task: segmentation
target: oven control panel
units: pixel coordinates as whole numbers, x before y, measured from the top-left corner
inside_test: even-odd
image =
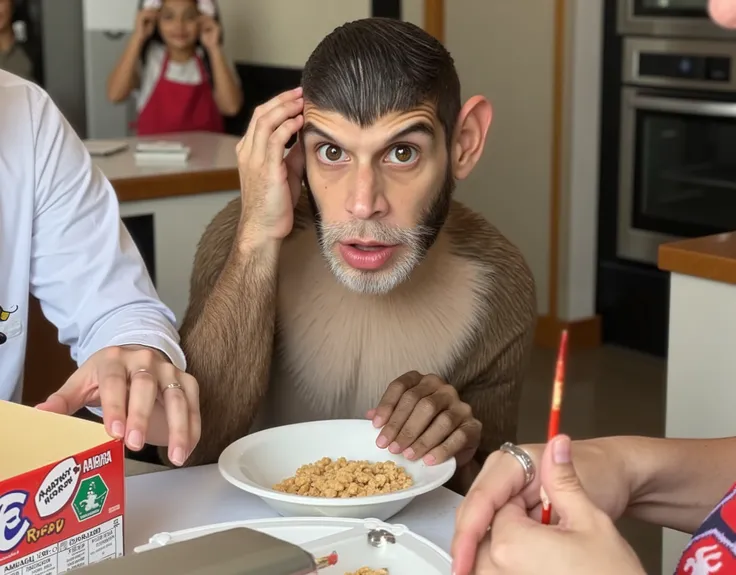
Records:
[[[729,82],[731,78],[731,58],[727,56],[713,56],[671,53],[667,54],[644,52],[640,52],[638,66],[639,75],[645,77],[677,78],[717,82]]]
[[[711,41],[629,37],[624,39],[623,48],[623,83],[629,85],[651,86],[723,92],[736,92],[736,42]]]

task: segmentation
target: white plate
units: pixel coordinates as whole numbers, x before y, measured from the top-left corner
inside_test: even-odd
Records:
[[[180,542],[224,530],[241,527],[257,530],[301,547],[317,558],[336,551],[338,555],[338,565],[321,570],[319,575],[342,575],[366,566],[374,568],[387,568],[392,575],[451,575],[451,559],[448,554],[424,538],[413,533],[405,525],[392,525],[373,519],[307,518],[278,518],[272,519],[223,523],[169,533],[157,534],[150,538],[149,543],[135,548],[133,552],[140,553],[168,544]],[[370,546],[367,536],[369,532],[378,529],[394,535],[395,543],[388,542],[379,547]]]
[[[438,465],[428,466],[421,461],[411,461],[380,448],[375,443],[379,433],[368,419],[315,421],[272,428],[248,435],[234,442],[223,451],[218,462],[219,471],[228,482],[245,491],[257,496],[282,516],[314,516],[362,518],[376,518],[385,521],[400,511],[417,496],[439,488],[453,476],[457,465],[454,458]],[[293,475],[300,466],[317,461],[324,457],[380,462],[390,460],[405,468],[415,481],[412,487],[392,493],[356,498],[328,498],[304,496],[275,491],[272,486]]]

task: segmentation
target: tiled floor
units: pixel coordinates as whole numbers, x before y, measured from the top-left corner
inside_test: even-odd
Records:
[[[583,438],[625,434],[664,436],[665,385],[666,365],[664,360],[613,347],[605,347],[597,350],[571,353],[568,359],[564,401],[561,418],[561,430],[575,438]],[[533,358],[531,372],[525,384],[520,415],[519,443],[545,441],[556,351],[536,349]],[[618,526],[641,558],[647,573],[660,574],[661,529],[624,518]]]
[[[665,362],[660,359],[613,347],[605,347],[598,350],[572,353],[568,360],[561,430],[575,438],[585,438],[609,435],[630,434],[662,436],[664,431]],[[552,382],[554,374],[555,351],[536,349],[533,357],[531,371],[524,388],[520,418],[519,443],[545,441]],[[661,530],[633,520],[623,519],[619,526],[642,560],[648,574],[660,574]],[[129,460],[126,464],[126,472],[130,475],[161,470],[161,467]]]

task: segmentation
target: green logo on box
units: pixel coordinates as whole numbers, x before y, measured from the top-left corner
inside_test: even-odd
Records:
[[[95,475],[84,479],[80,483],[79,488],[73,500],[72,506],[79,521],[85,520],[95,516],[101,513],[109,490],[100,475]]]

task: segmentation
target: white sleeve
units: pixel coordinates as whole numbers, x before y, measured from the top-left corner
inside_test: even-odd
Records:
[[[59,341],[70,346],[73,359],[80,365],[96,352],[105,347],[129,344],[139,344],[159,349],[181,370],[187,367],[180,346],[173,313],[159,300],[139,252],[120,218],[117,198],[111,184],[93,164],[84,145],[46,93],[38,89],[31,92],[33,115],[35,203],[31,257],[30,291],[39,299],[44,315],[59,329]]]

